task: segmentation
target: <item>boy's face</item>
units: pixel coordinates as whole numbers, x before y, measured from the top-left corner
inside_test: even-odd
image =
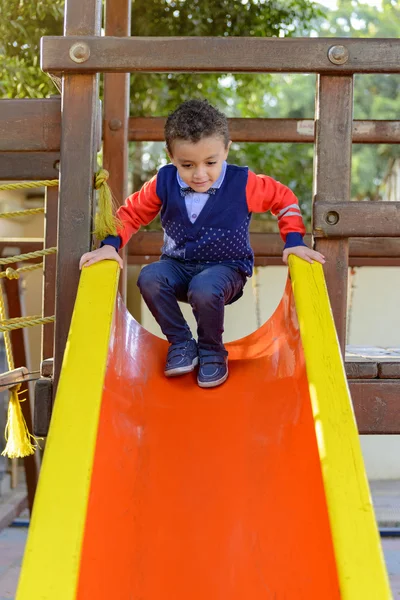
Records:
[[[202,138],[199,142],[194,143],[184,140],[174,140],[169,155],[172,162],[176,167],[181,178],[188,186],[199,192],[206,192],[215,182],[221,173],[223,163],[227,158],[231,141],[226,148],[223,138],[217,136]]]

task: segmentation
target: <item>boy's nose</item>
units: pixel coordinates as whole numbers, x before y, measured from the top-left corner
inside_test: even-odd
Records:
[[[194,180],[202,181],[203,180],[207,177],[206,169],[204,167],[202,168],[197,168],[194,173]]]

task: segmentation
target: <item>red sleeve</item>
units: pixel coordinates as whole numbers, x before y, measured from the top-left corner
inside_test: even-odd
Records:
[[[285,242],[288,233],[297,232],[304,236],[305,228],[301,214],[297,197],[294,194],[288,187],[270,177],[263,175],[257,175],[249,170],[246,191],[246,195],[249,212],[261,213],[269,211],[278,218],[278,223],[281,236]]]
[[[142,225],[146,225],[152,221],[157,215],[160,210],[162,204],[156,192],[156,184],[157,176],[154,176],[149,182],[145,183],[139,191],[134,193],[127,198],[124,205],[117,210],[116,215],[124,226],[118,230],[118,234],[122,241],[121,248],[127,243],[133,234],[137,232]]]

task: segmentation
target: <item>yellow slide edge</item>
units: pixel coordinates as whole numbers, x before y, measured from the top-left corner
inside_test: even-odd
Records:
[[[65,353],[33,511],[16,600],[75,600],[78,581],[82,546],[104,380],[107,361],[110,334],[118,286],[119,268],[115,261],[106,261],[94,265],[82,271]]]
[[[317,441],[340,586],[342,600],[392,600],[391,593],[366,475],[354,413],[322,268],[318,263],[310,264],[295,256],[289,256],[289,265],[305,360]]]

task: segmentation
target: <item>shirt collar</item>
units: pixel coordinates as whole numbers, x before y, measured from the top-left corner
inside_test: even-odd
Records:
[[[227,163],[228,162],[224,161],[222,167],[220,175],[213,185],[210,187],[216,188],[220,188],[224,180],[224,179],[226,172],[227,167]],[[177,172],[177,179],[178,183],[181,188],[186,188],[188,187],[186,183],[184,182],[180,176],[178,170]]]

